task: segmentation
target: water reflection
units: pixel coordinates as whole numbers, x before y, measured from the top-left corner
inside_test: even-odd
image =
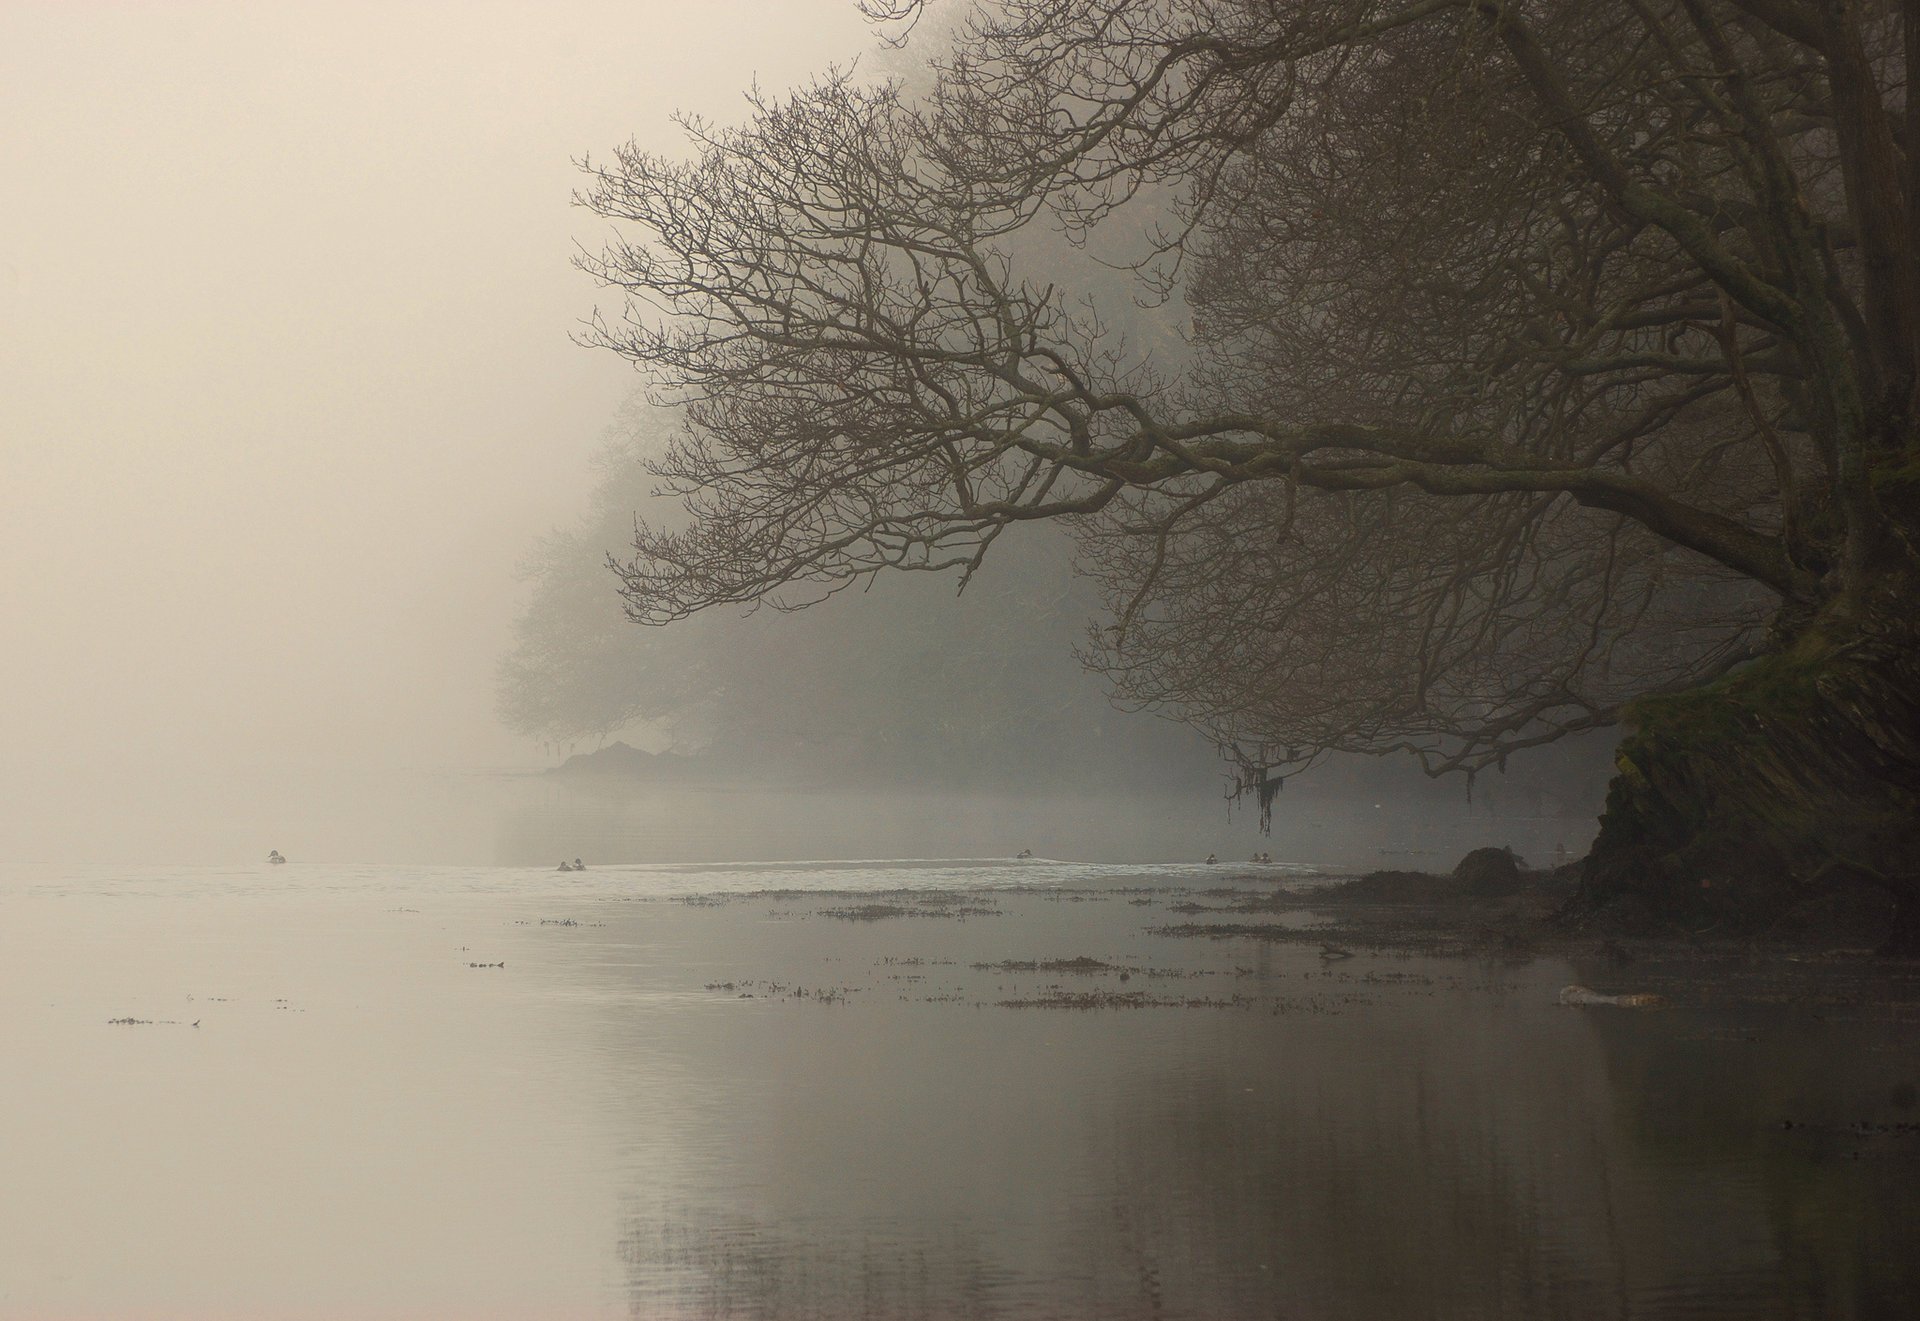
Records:
[[[732,1202],[635,1197],[622,1243],[634,1315],[1252,1317],[1893,1316],[1920,1293],[1901,1240],[1911,1235],[1911,1149],[1816,1168],[1776,1139],[1793,1078],[1824,1078],[1822,1113],[1849,1113],[1856,1080],[1822,1072],[1828,1053],[1866,1060],[1904,1038],[1879,1024],[1879,1047],[1812,1026],[1736,1041],[1714,1011],[1588,1016],[1553,1004],[1576,970],[1554,960],[1521,969],[1402,961],[1328,974],[1287,951],[1162,943],[1155,953],[1258,985],[1273,999],[1244,1011],[1020,1012],[967,1007],[1008,989],[988,975],[947,974],[972,1000],[799,1017],[771,1004],[707,1032],[708,1049],[740,1070],[715,1127]]]
[[[636,1318],[675,1317],[784,1318],[883,1316],[905,1318],[1040,1316],[1023,1303],[1014,1278],[985,1259],[976,1227],[950,1224],[942,1233],[922,1234],[900,1226],[869,1222],[846,1239],[822,1234],[813,1226],[755,1219],[723,1208],[678,1206],[660,1216],[636,1218],[619,1248],[631,1277],[630,1314]]]
[[[11,1067],[0,1126],[35,1138],[0,1150],[0,1316],[512,1314],[755,1317],[1893,1317],[1920,1295],[1912,1251],[1920,1138],[1852,1126],[1915,1119],[1917,989],[1890,972],[1788,973],[1773,1004],[1744,988],[1731,1008],[1714,1003],[1743,973],[1636,967],[1633,977],[1694,981],[1663,1014],[1560,1009],[1554,992],[1568,981],[1607,983],[1601,968],[1368,956],[1324,966],[1313,946],[1156,935],[1176,888],[1220,883],[1187,871],[1038,872],[1067,888],[1006,890],[1001,867],[978,867],[968,902],[901,902],[905,916],[849,922],[847,896],[767,891],[762,870],[544,872],[295,866],[249,889],[231,872],[122,876],[64,871],[0,890],[0,1051]],[[1007,1008],[1094,990],[1132,996],[1145,986],[1150,1008]],[[838,868],[837,884],[914,884],[916,872]],[[968,867],[920,868],[952,888]]]

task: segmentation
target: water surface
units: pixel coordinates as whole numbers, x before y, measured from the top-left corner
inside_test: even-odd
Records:
[[[0,1316],[13,1317],[1874,1317],[1912,1314],[1920,1179],[1914,986],[1896,970],[1809,968],[1768,1004],[1709,979],[1662,1013],[1560,1009],[1560,985],[1634,975],[1555,958],[1506,963],[1374,955],[1325,964],[1315,944],[1169,937],[1170,906],[1214,888],[1304,883],[1297,869],[946,861],[597,868],[579,875],[500,867],[294,865],[193,868],[34,865],[0,868]]]

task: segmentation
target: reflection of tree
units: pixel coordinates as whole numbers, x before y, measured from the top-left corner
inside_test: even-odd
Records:
[[[1592,1046],[1565,1023],[1477,992],[1396,993],[1358,1016],[1279,1018],[1247,1039],[1248,1022],[1222,1024],[1239,1039],[1207,1054],[1205,1070],[1155,1080],[1116,1138],[1122,1164],[1115,1205],[1159,1208],[1148,1223],[1173,1314],[1355,1317],[1611,1315],[1623,1312],[1604,1151],[1583,1116],[1591,1113]]]
[[[997,1317],[1027,1316],[1015,1300],[995,1296],[1003,1282],[982,1258],[977,1240],[962,1231],[930,1252],[926,1243],[877,1225],[867,1238],[824,1241],[788,1227],[717,1208],[680,1204],[630,1221],[620,1244],[631,1314],[637,1318],[702,1317],[799,1319]]]
[[[1396,996],[1358,1017],[1280,1019],[1257,1040],[1196,1054],[1204,1066],[1155,1078],[1120,1122],[1111,1206],[1089,1213],[1090,1238],[1127,1223],[1134,1252],[1157,1265],[1171,1315],[1340,1317],[1737,1316],[1893,1316],[1892,1300],[1918,1297],[1899,1162],[1851,1160],[1779,1143],[1781,1110],[1845,1107],[1847,1096],[1887,1097],[1901,1056],[1870,1053],[1824,1026],[1757,1044],[1702,1045],[1700,1017],[1574,1013],[1446,992]],[[1827,1066],[1841,1057],[1854,1062],[1838,1077]]]
[[[1825,1123],[1899,1116],[1854,1104],[1862,1096],[1885,1108],[1912,1068],[1890,1028],[1805,1022],[1746,1040],[1741,1016],[1679,1008],[1655,1015],[1564,1010],[1552,1002],[1571,971],[1556,962],[1521,971],[1424,960],[1362,973],[1325,973],[1296,950],[1251,951],[1176,943],[1152,962],[1203,969],[1291,1006],[1287,1013],[1202,1009],[1077,1014],[1002,1011],[855,994],[845,1010],[717,1004],[652,1018],[609,1000],[605,1058],[646,1060],[616,1084],[639,1151],[620,1253],[634,1315],[1313,1318],[1893,1316],[1918,1282],[1900,1237],[1915,1196],[1898,1161],[1846,1161],[1838,1136],[1782,1139],[1782,1112]],[[1136,908],[1081,904],[1070,919],[1015,898],[996,925],[850,930],[763,922],[758,903],[684,914],[682,957],[703,971],[720,950],[731,967],[789,983],[911,951],[939,984],[989,985],[1006,974],[972,969],[978,951],[1052,921],[1077,942],[1046,952],[1099,954],[1137,941]],[[659,941],[663,912],[645,918]]]
[[[1812,1017],[1810,1010],[1750,1009],[1708,1015],[1689,1013],[1646,1019],[1595,1014],[1592,1019],[1620,1126],[1638,1151],[1665,1169],[1694,1172],[1696,1180],[1740,1181],[1722,1192],[1739,1200],[1738,1216],[1721,1207],[1703,1207],[1677,1240],[1696,1253],[1703,1240],[1768,1259],[1779,1298],[1796,1301],[1800,1314],[1833,1317],[1905,1316],[1920,1293],[1920,1262],[1914,1258],[1911,1214],[1913,1138],[1880,1138],[1854,1125],[1915,1118],[1889,1100],[1917,1077],[1909,1032],[1856,1009]],[[1877,988],[1800,975],[1791,996],[1803,1004],[1870,1000]],[[1775,994],[1786,992],[1786,980],[1776,975]]]

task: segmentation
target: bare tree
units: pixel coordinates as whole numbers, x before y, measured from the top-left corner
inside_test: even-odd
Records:
[[[1919,38],[1914,0],[1012,0],[979,11],[940,59],[935,90],[916,100],[836,74],[726,130],[691,123],[696,157],[669,161],[628,147],[591,171],[585,203],[630,228],[586,268],[633,297],[593,338],[647,366],[692,422],[659,471],[695,516],[684,532],[642,532],[622,576],[632,618],[658,624],[718,602],[828,590],[884,568],[972,570],[1004,528],[1028,519],[1074,518],[1115,616],[1092,651],[1126,697],[1176,709],[1240,754],[1263,789],[1326,750],[1413,750],[1434,770],[1475,768],[1562,733],[1627,718],[1634,726],[1596,856],[1595,883],[1697,907],[1700,869],[1746,880],[1708,893],[1756,914],[1811,878],[1865,878],[1910,901],[1920,774],[1914,636],[1920,293],[1913,218],[1920,187],[1906,74]],[[1040,275],[1048,232],[1128,264],[1150,300],[1191,314],[1181,353],[1153,354],[1125,332],[1138,318]],[[869,0],[880,21],[909,27],[922,0]]]

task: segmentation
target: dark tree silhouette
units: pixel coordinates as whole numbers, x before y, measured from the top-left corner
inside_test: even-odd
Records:
[[[1631,730],[1588,877],[1592,901],[1638,894],[1664,912],[1762,920],[1833,881],[1876,885],[1919,931],[1920,713],[1915,642],[1920,280],[1914,241],[1920,111],[1906,97],[1920,4],[1838,0],[1015,0],[985,8],[952,38],[923,97],[834,75],[726,130],[690,123],[698,152],[681,162],[627,148],[590,170],[584,201],[628,235],[583,265],[632,299],[593,338],[647,367],[692,425],[657,471],[694,515],[684,531],[642,531],[622,578],[632,618],[665,623],[714,603],[825,589],[888,568],[973,570],[1005,528],[1033,519],[1072,518],[1114,615],[1091,652],[1127,698],[1174,709],[1231,748],[1264,786],[1329,750],[1414,751],[1433,771],[1476,768],[1569,731],[1625,721]],[[1143,350],[1134,312],[1087,300],[1046,273],[1051,235],[1133,269],[1141,292],[1188,317],[1178,353]],[[869,0],[876,18],[906,31],[920,0]]]

